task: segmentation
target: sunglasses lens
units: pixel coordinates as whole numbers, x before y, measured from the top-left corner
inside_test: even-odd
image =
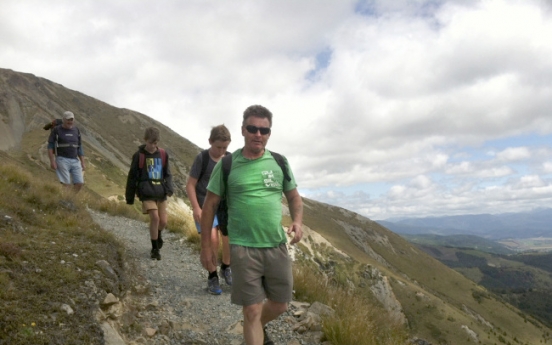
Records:
[[[260,130],[261,135],[266,135],[270,133],[271,131],[271,129],[267,127],[258,127],[251,125],[249,125],[245,127],[247,131],[252,134],[256,134],[258,130],[259,132]]]

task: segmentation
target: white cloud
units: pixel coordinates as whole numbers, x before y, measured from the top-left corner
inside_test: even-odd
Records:
[[[552,12],[550,4],[539,0],[401,1],[233,1],[135,1],[3,0],[0,15],[0,67],[36,74],[119,107],[129,108],[154,117],[198,145],[205,148],[210,127],[223,122],[230,127],[233,137],[230,149],[237,149],[243,143],[239,129],[242,111],[253,102],[265,105],[274,112],[274,130],[268,147],[288,156],[303,193],[374,217],[475,212],[495,212],[550,205],[549,180],[540,174],[551,174],[552,152],[544,142],[552,135],[552,88],[548,87],[552,76]],[[388,189],[374,194],[375,186]]]
[[[528,159],[532,156],[531,155],[530,150],[526,147],[516,147],[514,148],[508,148],[496,154],[497,159],[503,161],[514,161]]]

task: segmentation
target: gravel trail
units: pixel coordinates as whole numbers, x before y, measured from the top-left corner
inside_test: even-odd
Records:
[[[230,299],[231,287],[225,284],[221,276],[222,295],[210,295],[207,291],[207,273],[201,266],[198,253],[193,251],[182,237],[168,231],[163,232],[164,245],[161,251],[162,260],[150,260],[151,243],[149,239],[148,223],[110,215],[90,210],[93,219],[104,229],[114,234],[126,247],[128,260],[136,267],[149,287],[149,292],[142,302],[143,306],[137,317],[142,326],[157,330],[154,336],[149,336],[141,334],[132,339],[130,334],[125,334],[129,344],[206,344],[243,345],[241,307],[231,304]],[[319,343],[292,331],[292,327],[295,322],[294,312],[296,308],[293,303],[288,311],[267,325],[270,338],[278,345],[315,345]]]

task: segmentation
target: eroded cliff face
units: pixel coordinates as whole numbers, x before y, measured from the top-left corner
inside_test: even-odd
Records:
[[[394,293],[388,277],[382,274],[376,267],[368,266],[364,272],[371,282],[370,289],[375,297],[390,314],[393,320],[401,324],[405,324],[407,321],[403,311],[402,305],[396,297]]]
[[[31,122],[39,107],[31,95],[37,91],[37,84],[40,85],[37,78],[31,75],[23,75],[6,70],[0,70],[0,150],[7,150],[18,147],[21,143],[28,122]],[[35,79],[35,83],[32,83],[32,79]]]

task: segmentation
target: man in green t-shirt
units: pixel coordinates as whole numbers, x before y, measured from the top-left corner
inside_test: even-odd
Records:
[[[292,238],[290,244],[298,243],[302,237],[303,203],[297,189],[297,185],[286,159],[284,158],[289,180],[284,178],[284,172],[273,156],[265,147],[271,134],[272,113],[263,106],[254,105],[247,108],[243,113],[242,133],[244,140],[244,147],[232,153],[232,166],[225,184],[220,160],[214,168],[207,189],[207,194],[203,205],[201,218],[202,238],[201,261],[203,266],[207,267],[218,260],[208,246],[213,220],[222,195],[226,197],[228,206],[228,232],[231,254],[233,278],[231,302],[242,306],[244,317],[244,336],[246,345],[274,344],[266,334],[265,325],[287,310],[288,304],[292,299],[293,279],[290,259],[286,246],[287,238],[281,223],[282,217],[282,192],[287,200],[292,222],[287,232]]]

